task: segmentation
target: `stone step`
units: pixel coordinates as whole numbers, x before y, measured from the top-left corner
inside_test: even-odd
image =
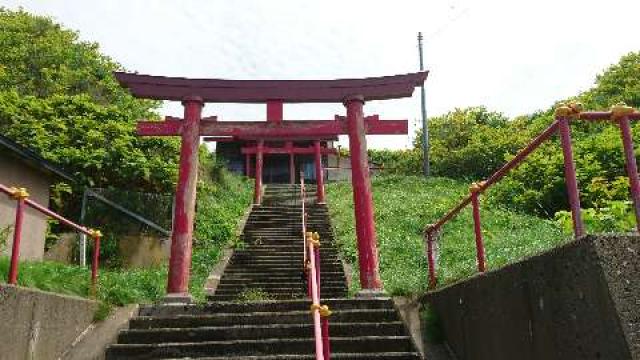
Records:
[[[107,360],[126,359],[166,359],[178,356],[187,357],[198,357],[214,355],[253,355],[276,354],[306,354],[313,353],[314,338],[298,338],[276,339],[270,338],[255,340],[212,341],[192,343],[128,344],[118,344],[110,346],[107,350]],[[411,342],[408,336],[364,336],[360,337],[331,337],[331,347],[333,352],[345,352],[370,353],[390,351],[395,352],[409,352],[413,351]]]
[[[235,257],[231,260],[231,264],[238,265],[276,265],[280,264],[285,265],[293,265],[301,267],[303,266],[303,260],[301,255],[299,258],[272,258],[272,259],[261,257]],[[330,258],[320,257],[320,264],[325,265],[334,265],[341,264],[339,260],[335,258]]]
[[[118,343],[125,344],[137,344],[164,343],[237,340],[243,340],[269,338],[293,338],[300,337],[309,338],[313,337],[313,323],[303,324],[257,325],[189,328],[133,329],[120,331],[118,338]],[[329,333],[333,337],[343,337],[366,336],[372,334],[379,336],[403,336],[405,332],[404,324],[400,321],[383,323],[330,323]]]
[[[284,281],[277,279],[272,282],[255,281],[249,281],[242,279],[223,278],[216,289],[228,288],[245,287],[256,288],[261,287],[265,289],[284,287],[292,288],[300,286],[306,287],[306,283],[299,279],[296,281]],[[335,287],[346,288],[344,281],[336,280],[323,279],[321,283],[321,288],[328,288]]]
[[[239,284],[250,283],[257,288],[260,284],[285,283],[289,283],[294,282],[305,283],[302,279],[302,275],[294,276],[290,276],[276,279],[272,279],[268,277],[248,276],[223,276],[221,280],[220,279],[220,284],[225,283],[223,284],[237,283]],[[328,276],[322,275],[322,286],[341,284],[344,284],[344,276]]]
[[[179,315],[172,317],[159,317],[141,316],[133,318],[130,322],[130,329],[169,328],[187,328],[221,326],[225,326],[230,324],[237,325],[285,324],[302,324],[309,323],[310,319],[308,307],[306,310],[276,312],[278,311],[232,313],[218,313],[210,315],[201,314],[195,315]],[[346,322],[377,323],[400,321],[395,309],[334,309],[330,320],[335,323]]]
[[[307,292],[307,287],[301,283],[295,286],[281,286],[267,287],[262,285],[253,287],[249,286],[234,286],[230,285],[216,288],[214,295],[240,295],[249,290],[260,290],[260,291],[270,295],[285,295],[290,294],[294,297],[300,298],[305,296]],[[348,291],[344,285],[340,286],[332,286],[328,285],[321,287],[321,294],[327,293],[331,294]]]
[[[418,353],[404,352],[384,352],[382,353],[369,354],[365,353],[332,353],[330,358],[338,360],[359,360],[363,359],[380,360],[418,360],[422,358]],[[278,355],[264,355],[250,356],[212,357],[198,358],[198,360],[316,360],[315,354],[311,355],[289,354],[280,354]],[[177,359],[170,359],[173,360],[179,360]]]
[[[240,294],[227,294],[223,295],[217,294],[219,295],[211,295],[206,297],[210,301],[219,301],[230,302],[243,303],[248,301],[240,296]],[[266,294],[269,300],[277,301],[298,300],[303,300],[307,299],[306,293],[304,294],[300,293],[298,294]],[[344,298],[348,295],[346,291],[345,292],[335,293],[325,293],[323,292],[322,296],[333,298]]]
[[[139,311],[139,315],[144,316],[165,317],[179,315],[193,315],[223,313],[244,312],[263,312],[272,311],[276,312],[291,311],[303,311],[308,310],[311,304],[311,300],[289,300],[285,301],[254,301],[245,303],[227,302],[212,302],[201,304],[175,304],[141,305]],[[393,310],[394,306],[389,298],[370,299],[328,298],[322,300],[322,304],[327,304],[330,308],[342,310],[359,309],[384,309]]]
[[[267,245],[269,246],[263,245],[256,245],[252,244],[245,247],[244,250],[252,251],[253,250],[260,250],[264,251],[266,250],[282,252],[293,252],[302,251],[302,244],[290,245]],[[321,249],[331,249],[335,250],[336,248],[329,246],[322,246],[321,244]]]

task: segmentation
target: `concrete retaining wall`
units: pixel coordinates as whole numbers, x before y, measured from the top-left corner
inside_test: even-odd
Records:
[[[4,153],[0,157],[0,183],[7,186],[26,187],[31,199],[46,207],[49,203],[49,188],[52,182],[47,176]],[[46,216],[28,206],[24,214],[20,255],[21,260],[41,260],[44,253],[45,235],[47,228]],[[13,227],[15,220],[15,213],[16,201],[3,194],[0,194],[0,235],[6,228],[11,229],[6,234],[6,238],[0,240],[0,255],[8,256],[11,252],[13,235]]]
[[[36,290],[3,285],[0,285],[0,360],[36,360],[57,359],[64,351],[91,323],[98,305],[94,301],[44,292]]]
[[[448,344],[459,359],[506,359],[640,359],[639,331],[640,289],[638,254],[640,250],[640,236],[611,235],[607,236],[590,236],[518,263],[468,280],[427,295],[423,300],[431,304],[441,321]]]

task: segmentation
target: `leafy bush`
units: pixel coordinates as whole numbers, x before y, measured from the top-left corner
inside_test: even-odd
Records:
[[[0,133],[34,150],[46,159],[55,162],[77,177],[81,185],[105,187],[135,188],[140,190],[165,192],[173,187],[177,172],[178,141],[174,139],[139,137],[135,135],[136,119],[159,117],[153,112],[160,102],[135,99],[125,89],[121,88],[112,74],[116,70],[122,70],[121,66],[100,52],[97,44],[80,41],[78,33],[65,29],[47,17],[32,15],[21,10],[16,11],[0,8],[0,42],[2,49],[0,53]]]
[[[585,225],[587,232],[594,233],[619,232],[630,232],[635,230],[635,215],[630,201],[607,201],[603,207],[582,209],[581,211],[582,219]],[[573,234],[573,225],[571,212],[567,211],[560,211],[555,214],[556,220],[566,234]]]
[[[430,118],[431,154],[431,167],[434,175],[470,180],[485,179],[510,159],[534,137],[553,122],[553,106],[543,111],[509,120],[502,114],[489,111],[483,107],[456,109],[444,115]],[[599,208],[602,202],[612,200],[619,201],[628,200],[625,169],[619,130],[614,124],[602,123],[574,122],[572,126],[573,147],[582,204],[585,208]],[[518,168],[501,181],[490,193],[493,203],[523,212],[553,218],[555,213],[568,208],[564,179],[563,157],[557,135],[537,150]],[[597,77],[593,88],[570,99],[583,102],[585,109],[603,110],[620,101],[640,108],[640,52],[627,54]],[[421,130],[416,133],[415,149],[411,151],[395,152],[384,152],[382,157],[372,152],[372,159],[383,158],[387,169],[392,169],[391,173],[418,174],[421,167]],[[633,133],[640,134],[640,124],[633,124]]]

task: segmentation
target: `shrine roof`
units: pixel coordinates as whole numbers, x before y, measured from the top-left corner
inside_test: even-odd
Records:
[[[159,100],[167,100],[182,101],[185,97],[198,96],[205,102],[252,103],[263,103],[269,100],[280,100],[287,103],[342,103],[348,96],[362,95],[365,101],[395,99],[411,96],[415,87],[422,85],[427,77],[428,71],[400,75],[351,79],[319,80],[238,80],[216,79],[191,79],[187,78],[144,75],[135,73],[115,72],[116,78],[122,86],[128,88],[134,97]]]

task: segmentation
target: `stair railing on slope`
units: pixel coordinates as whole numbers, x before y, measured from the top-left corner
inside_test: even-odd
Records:
[[[16,207],[12,248],[7,284],[17,285],[20,248],[25,207],[28,206],[45,215],[56,220],[78,232],[90,236],[94,241],[93,256],[91,270],[91,295],[95,295],[98,273],[100,242],[102,235],[99,230],[91,229],[77,224],[54,212],[36,202],[29,199],[29,194],[25,188],[7,187],[0,183],[0,192],[5,194],[16,201]]]
[[[570,130],[570,122],[579,120],[590,121],[609,121],[617,123],[620,127],[627,172],[630,184],[630,191],[635,213],[637,230],[640,231],[640,185],[630,124],[630,120],[640,120],[640,113],[622,103],[613,106],[610,111],[600,112],[582,112],[582,104],[576,103],[566,105],[562,104],[556,109],[554,122],[536,137],[512,159],[485,181],[474,183],[470,186],[470,194],[436,222],[427,226],[424,231],[426,254],[428,265],[429,288],[435,288],[437,280],[434,243],[443,226],[461,212],[467,205],[471,204],[474,225],[477,267],[479,272],[486,272],[485,250],[480,217],[479,195],[503,178],[509,172],[525,160],[530,154],[555,133],[559,133],[563,152],[565,181],[572,218],[574,235],[577,239],[585,234],[584,225],[581,218],[578,185],[572,150]]]
[[[306,196],[304,178],[304,174],[301,172],[301,182],[302,233],[304,244],[304,270],[307,276],[308,296],[312,299],[312,304],[310,309],[313,318],[315,347],[316,360],[330,360],[330,351],[329,330],[328,317],[332,314],[327,305],[320,305],[320,253],[319,249],[320,243],[320,238],[317,232],[307,231],[306,221],[307,215],[305,202]]]

